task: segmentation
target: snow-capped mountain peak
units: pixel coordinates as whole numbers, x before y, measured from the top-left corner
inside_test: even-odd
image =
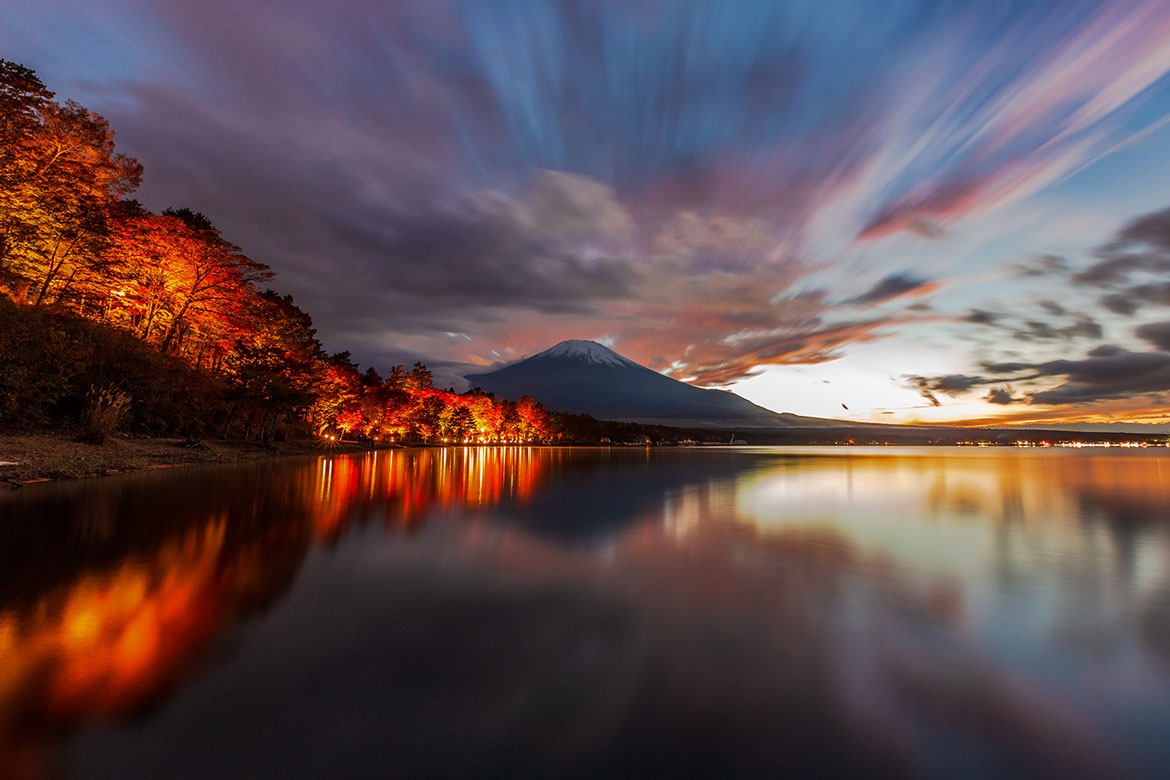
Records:
[[[471,384],[503,398],[518,398],[528,394],[553,410],[587,414],[603,420],[630,420],[667,425],[721,428],[760,428],[792,425],[793,421],[730,392],[698,388],[661,374],[637,363],[596,342],[575,339],[565,341],[523,360],[487,373],[466,375]]]
[[[596,342],[587,340],[571,339],[561,342],[533,356],[528,360],[536,360],[552,358],[564,359],[566,358],[596,365],[629,366],[639,365],[622,356],[605,346]]]

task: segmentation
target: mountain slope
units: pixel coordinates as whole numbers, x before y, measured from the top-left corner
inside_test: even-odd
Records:
[[[466,375],[469,382],[507,399],[529,394],[552,410],[590,414],[599,419],[633,421],[667,425],[724,428],[825,427],[847,426],[851,423],[772,412],[730,392],[698,388],[659,374],[593,341],[567,340],[524,360],[489,373]]]

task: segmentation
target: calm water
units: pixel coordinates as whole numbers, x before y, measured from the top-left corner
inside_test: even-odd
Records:
[[[1170,459],[1159,450],[1118,452],[916,449],[703,448],[687,450],[581,450],[483,448],[409,451],[158,472],[27,488],[0,495],[0,777],[558,776],[811,775],[974,777],[1162,776],[1170,759]]]

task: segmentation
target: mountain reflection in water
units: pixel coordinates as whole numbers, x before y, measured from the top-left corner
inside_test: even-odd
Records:
[[[26,488],[0,496],[0,776],[358,776],[464,774],[536,775],[794,773],[894,776],[1154,776],[1170,757],[1170,459],[1153,452],[1104,453],[919,449],[710,448],[687,450],[447,448],[151,473]]]

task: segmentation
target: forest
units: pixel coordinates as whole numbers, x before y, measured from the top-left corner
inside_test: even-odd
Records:
[[[346,352],[328,355],[317,338],[311,317],[290,298],[268,287],[274,272],[225,238],[206,215],[186,207],[152,213],[132,198],[144,173],[139,162],[115,151],[114,132],[101,116],[72,101],[59,101],[30,68],[0,59],[0,359],[0,431],[78,430],[80,437],[100,442],[117,430],[135,435],[241,438],[269,441],[291,437],[423,442],[547,442],[594,434],[595,420],[552,413],[529,397],[506,401],[475,390],[463,394],[436,388],[425,365],[361,369]]]

